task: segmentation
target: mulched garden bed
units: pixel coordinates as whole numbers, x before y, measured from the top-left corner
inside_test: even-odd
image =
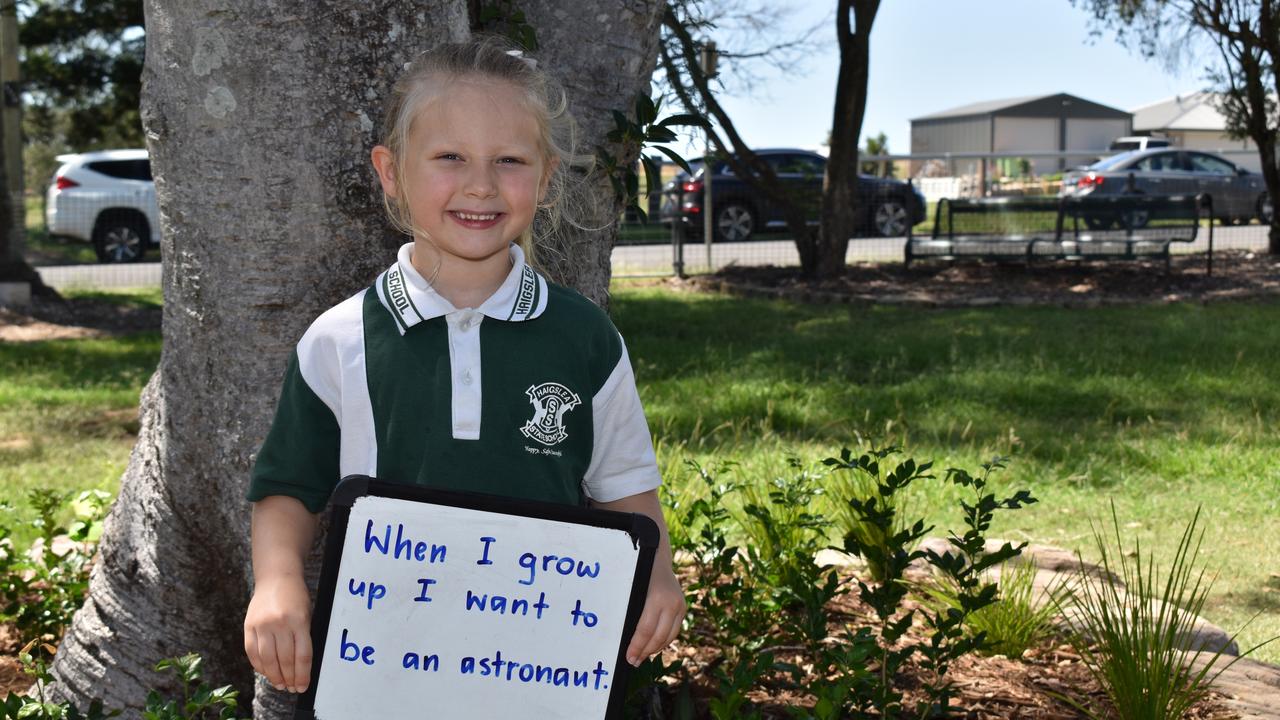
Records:
[[[1064,696],[1096,711],[1106,706],[1105,695],[1069,644],[1058,638],[1027,651],[1022,658],[968,655],[953,665],[947,675],[956,687],[951,716],[971,720],[1076,720],[1087,717],[1057,696]],[[712,668],[725,662],[724,649],[707,643],[689,644],[688,639],[716,637],[715,630],[698,621],[695,613],[693,630],[684,633],[663,655],[665,664],[681,659],[689,676],[693,678],[690,693],[694,699],[698,718],[708,718],[707,701],[718,692]],[[747,696],[762,717],[770,719],[792,718],[791,708],[812,707],[815,698],[796,688],[789,675],[778,674],[767,677]],[[874,612],[856,597],[856,591],[839,597],[830,604],[832,635],[839,634],[846,623],[855,627],[874,624]],[[1225,720],[1239,716],[1221,704],[1219,695],[1211,694],[1184,716],[1184,720]],[[912,662],[896,680],[897,687],[905,691],[907,707],[926,696],[920,688],[925,672]],[[804,667],[809,662],[800,650],[777,650],[774,660]],[[663,708],[669,714],[679,690],[673,679],[668,679],[663,695]],[[928,641],[919,618],[907,637],[912,642]],[[692,570],[686,567],[681,576],[686,586],[694,581]],[[917,607],[909,598],[902,607]]]
[[[7,696],[11,692],[22,693],[31,686],[32,682],[30,677],[23,673],[17,657],[22,645],[16,629],[12,624],[2,624],[0,628],[0,698]]]
[[[920,262],[907,269],[900,263],[858,263],[849,265],[842,276],[829,280],[808,280],[801,277],[797,267],[727,267],[715,273],[673,282],[676,286],[731,293],[751,297],[778,298],[801,302],[830,303],[868,303],[938,307],[968,307],[1002,305],[1037,305],[1083,307],[1116,304],[1203,302],[1280,297],[1280,257],[1240,251],[1215,252],[1213,274],[1207,275],[1204,255],[1174,255],[1171,270],[1166,273],[1163,261],[1113,261],[1018,263],[967,262],[951,265],[940,262]]]

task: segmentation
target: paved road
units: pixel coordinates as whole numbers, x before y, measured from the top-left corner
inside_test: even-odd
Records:
[[[123,265],[91,265],[44,267],[38,268],[45,282],[56,288],[103,288],[152,287],[160,285],[160,262]],[[712,249],[712,264],[716,267],[728,265],[797,265],[798,257],[793,242],[787,239],[742,243],[716,243]],[[614,276],[671,274],[673,252],[670,244],[623,246],[615,248],[612,256]],[[1215,250],[1238,249],[1265,251],[1267,244],[1266,230],[1261,225],[1241,227],[1214,227]],[[846,261],[901,260],[904,238],[851,239]],[[707,270],[706,247],[702,243],[684,247],[685,270],[695,272]],[[1204,252],[1207,248],[1207,238],[1203,232],[1195,244],[1174,243],[1174,252]]]

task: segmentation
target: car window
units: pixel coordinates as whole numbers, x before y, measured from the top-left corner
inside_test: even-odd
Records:
[[[1233,166],[1225,161],[1212,156],[1196,153],[1190,153],[1189,157],[1192,170],[1196,172],[1206,173],[1218,175],[1234,175],[1235,171]]]
[[[1135,141],[1127,141],[1121,142],[1117,141],[1112,143],[1109,150],[1116,151],[1125,151],[1137,149],[1139,147],[1139,143]]]
[[[1146,172],[1171,172],[1179,169],[1175,153],[1158,153],[1139,159],[1132,167],[1134,170]]]
[[[821,160],[808,155],[790,154],[766,155],[767,161],[775,173],[810,176],[820,176],[825,172]]]
[[[1097,170],[1111,170],[1122,166],[1134,157],[1135,151],[1128,151],[1101,160],[1089,166],[1090,169]]]
[[[88,169],[114,178],[132,180],[152,181],[149,160],[117,160],[115,161],[99,161],[87,163]]]

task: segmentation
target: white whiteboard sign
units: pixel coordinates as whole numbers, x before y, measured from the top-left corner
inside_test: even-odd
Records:
[[[449,718],[606,718],[612,696],[624,693],[627,667],[621,657],[624,630],[633,631],[638,607],[626,629],[636,573],[646,549],[625,529],[366,494],[351,504],[335,575],[333,550],[328,554],[317,614],[329,603],[326,629],[317,633],[318,678],[300,706],[299,716],[328,720],[422,716]],[[631,516],[564,507],[563,513],[610,515],[630,520]]]

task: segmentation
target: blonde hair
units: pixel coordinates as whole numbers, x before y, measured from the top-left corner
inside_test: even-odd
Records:
[[[524,93],[526,107],[536,119],[544,161],[550,166],[553,159],[559,160],[552,169],[532,225],[524,230],[517,241],[529,263],[536,266],[535,246],[565,222],[581,227],[572,208],[580,194],[571,191],[573,168],[589,169],[594,157],[576,154],[578,127],[569,111],[566,93],[556,81],[536,67],[536,61],[524,56],[516,46],[500,36],[477,35],[467,42],[443,44],[421,54],[409,64],[393,86],[385,114],[381,143],[389,149],[394,159],[394,172],[397,189],[405,188],[406,145],[414,120],[430,99],[451,81],[469,77],[507,82]],[[405,193],[402,189],[394,198],[383,192],[383,203],[391,223],[399,230],[415,238],[431,239],[412,220]]]

